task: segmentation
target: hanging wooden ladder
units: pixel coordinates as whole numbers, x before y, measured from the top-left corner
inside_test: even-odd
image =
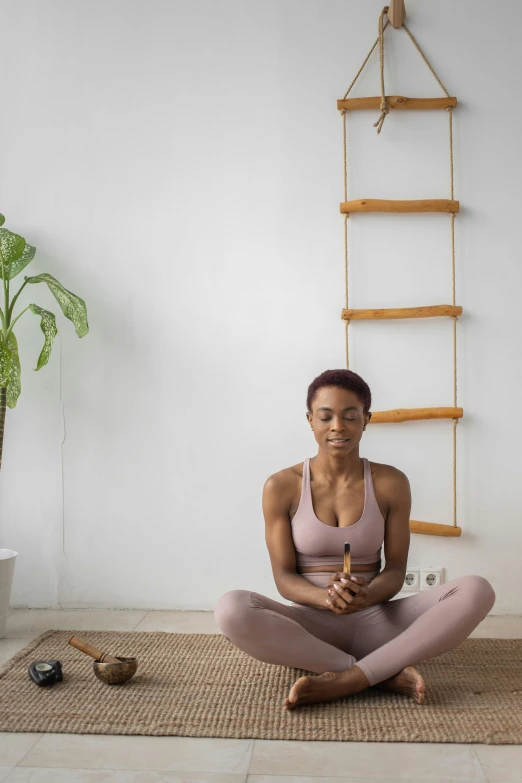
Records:
[[[456,427],[459,419],[463,417],[463,409],[457,406],[456,323],[463,309],[455,304],[455,243],[454,224],[455,216],[459,211],[459,202],[454,199],[453,162],[452,110],[457,104],[457,99],[450,96],[404,23],[405,13],[403,0],[391,0],[390,6],[383,9],[379,21],[379,35],[373,46],[343,98],[336,102],[343,119],[344,167],[344,200],[340,205],[340,212],[344,215],[345,237],[345,274],[346,306],[342,311],[341,317],[345,322],[346,368],[349,369],[348,338],[348,327],[351,320],[373,320],[438,317],[451,317],[453,321],[454,368],[454,403],[452,407],[438,407],[388,410],[372,412],[371,424],[438,419],[453,419],[453,484],[454,518],[453,525],[425,522],[410,519],[410,531],[416,533],[447,536],[461,536],[462,530],[457,524],[456,463]],[[452,305],[431,305],[422,307],[375,309],[352,309],[348,307],[348,241],[347,226],[350,213],[368,213],[369,212],[409,213],[449,213],[451,218],[451,236],[453,299]],[[408,200],[392,200],[370,199],[348,200],[347,191],[347,149],[346,118],[348,111],[380,109],[382,114],[375,124],[379,134],[385,119],[390,110],[447,110],[449,118],[450,199]],[[402,96],[386,96],[384,88],[384,31],[390,22],[394,28],[403,27],[446,95],[442,98],[410,98]],[[347,98],[349,93],[378,43],[380,52],[381,97]],[[385,14],[389,18],[384,25]]]

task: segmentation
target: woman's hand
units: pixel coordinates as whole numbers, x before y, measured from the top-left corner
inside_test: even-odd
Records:
[[[356,612],[362,609],[366,608],[368,595],[368,585],[362,577],[351,576],[344,572],[335,572],[330,577],[326,586],[327,594],[326,603],[327,607],[337,614],[344,614]]]

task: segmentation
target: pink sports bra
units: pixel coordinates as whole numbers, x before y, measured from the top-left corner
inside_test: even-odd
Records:
[[[292,534],[296,555],[296,566],[329,566],[344,563],[344,543],[349,541],[351,564],[368,564],[380,561],[382,544],[384,539],[385,522],[376,500],[369,461],[363,457],[365,496],[363,515],[355,524],[345,527],[330,526],[320,521],[314,512],[310,484],[310,458],[306,458],[303,467],[303,477],[300,501],[297,511],[291,521]]]

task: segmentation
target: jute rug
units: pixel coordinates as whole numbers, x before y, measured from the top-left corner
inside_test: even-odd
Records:
[[[31,642],[0,668],[0,732],[42,732],[298,740],[522,744],[522,639],[468,638],[454,650],[416,666],[426,680],[427,698],[421,706],[408,697],[373,688],[336,701],[302,706],[290,712],[282,704],[295,680],[309,671],[259,662],[236,648],[222,634],[147,632],[66,631],[49,630]],[[102,650],[117,655],[138,657],[139,667],[133,678],[124,684],[108,685],[96,679],[92,668],[93,660],[67,643],[73,632]],[[62,663],[64,681],[47,688],[37,686],[29,679],[28,668],[31,661],[57,659]]]

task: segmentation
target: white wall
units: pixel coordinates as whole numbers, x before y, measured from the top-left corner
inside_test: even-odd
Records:
[[[115,1],[5,0],[0,4],[2,93],[0,205],[8,227],[39,248],[28,273],[48,271],[87,301],[91,332],[80,341],[47,288],[34,286],[20,298],[55,311],[60,330],[49,366],[33,373],[42,340],[38,320],[29,311],[19,323],[24,389],[16,410],[8,411],[0,499],[0,545],[19,551],[11,606],[211,609],[225,590],[247,587],[279,600],[265,546],[261,491],[267,476],[318,452],[305,418],[306,391],[313,378],[326,369],[344,368],[344,299],[341,119],[336,107],[376,37],[381,0],[190,0]],[[518,34],[522,9],[516,0],[491,5],[483,0],[407,1],[408,24],[459,106],[455,113],[455,197],[462,201],[457,223],[457,302],[465,311],[458,323],[458,402],[466,413],[458,428],[459,539],[412,535],[409,567],[445,567],[447,580],[470,573],[485,575],[498,593],[494,614],[521,613],[520,362],[520,182],[521,178]],[[350,307],[386,307],[452,303],[448,215],[359,215],[350,220]],[[360,112],[349,117],[349,197],[448,198],[449,174],[446,112],[390,113],[379,137],[372,126],[379,112]],[[452,319],[351,324],[351,367],[372,387],[374,409],[452,405]],[[360,456],[395,465],[409,476],[413,493],[412,518],[452,524],[452,422],[442,421],[369,426],[361,442]],[[442,93],[404,32],[386,31],[386,89],[389,95],[438,96]],[[376,50],[352,95],[378,95],[379,63]]]

